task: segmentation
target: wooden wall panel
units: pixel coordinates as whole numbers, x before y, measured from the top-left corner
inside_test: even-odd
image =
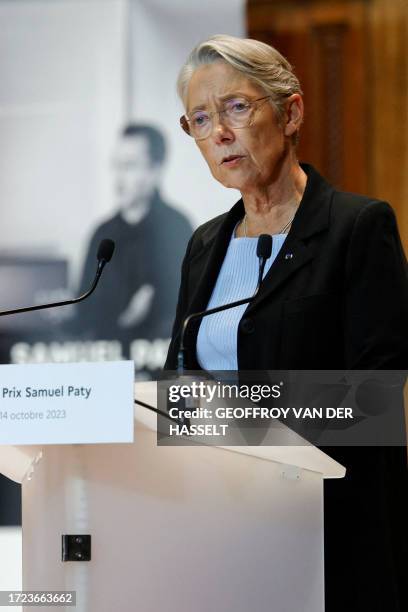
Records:
[[[370,185],[377,196],[391,202],[396,210],[406,251],[408,253],[408,0],[372,0],[368,14],[370,38],[368,44],[371,76],[369,93],[372,119],[372,147],[370,151]]]
[[[299,149],[299,157],[316,165],[327,178],[342,189],[363,193],[389,201],[396,210],[405,248],[408,248],[408,0],[335,0],[328,2],[321,0],[249,0],[247,9],[248,35],[276,46],[292,63],[303,87],[306,111]]]
[[[250,2],[248,8],[248,30],[251,37],[261,39],[277,47],[294,66],[303,87],[306,111],[299,149],[299,157],[315,164],[328,179],[336,185],[345,189],[363,192],[367,190],[367,120],[365,91],[367,86],[364,68],[364,49],[362,31],[365,26],[365,3],[360,1],[345,4],[339,1],[329,2],[305,2],[290,0],[283,2]],[[350,159],[350,147],[353,152],[354,161]]]

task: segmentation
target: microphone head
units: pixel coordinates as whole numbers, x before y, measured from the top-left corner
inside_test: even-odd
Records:
[[[100,242],[97,253],[97,258],[98,262],[104,261],[106,263],[110,261],[112,257],[115,248],[115,244],[113,240],[109,239],[104,239]]]
[[[259,236],[257,244],[257,257],[261,259],[267,259],[271,256],[272,248],[272,236],[268,234],[263,234]]]

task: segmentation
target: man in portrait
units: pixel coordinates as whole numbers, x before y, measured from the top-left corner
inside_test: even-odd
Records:
[[[170,337],[179,284],[179,269],[187,242],[193,230],[185,216],[162,199],[160,186],[166,154],[165,140],[161,132],[151,125],[131,123],[124,128],[119,138],[114,155],[115,191],[117,209],[113,216],[98,226],[92,235],[82,272],[79,289],[80,293],[85,292],[92,282],[96,267],[95,255],[101,239],[110,238],[115,242],[115,253],[94,295],[78,306],[72,330],[85,339],[117,339],[122,342],[124,355],[128,355],[129,342],[139,337],[149,339]]]

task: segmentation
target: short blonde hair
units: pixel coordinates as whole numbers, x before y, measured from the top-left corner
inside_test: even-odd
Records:
[[[190,80],[195,70],[201,66],[223,60],[265,91],[270,97],[270,101],[277,114],[278,120],[282,121],[284,113],[284,103],[286,98],[295,93],[303,94],[299,81],[294,73],[293,68],[286,58],[279,53],[274,47],[257,40],[240,38],[228,35],[215,35],[197,45],[191,52],[179,73],[177,84],[177,90],[182,102],[186,106],[187,91]],[[298,137],[298,131],[293,136],[292,141],[297,145]]]

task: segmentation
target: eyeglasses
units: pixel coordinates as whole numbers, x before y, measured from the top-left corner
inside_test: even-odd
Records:
[[[196,140],[202,140],[207,138],[212,132],[214,122],[213,117],[216,115],[223,116],[223,121],[226,126],[233,129],[239,129],[248,127],[252,124],[256,110],[260,107],[262,102],[270,98],[272,96],[266,96],[249,102],[246,98],[234,98],[227,101],[222,110],[210,112],[202,110],[198,110],[191,115],[183,115],[180,119],[180,125],[185,132]]]

